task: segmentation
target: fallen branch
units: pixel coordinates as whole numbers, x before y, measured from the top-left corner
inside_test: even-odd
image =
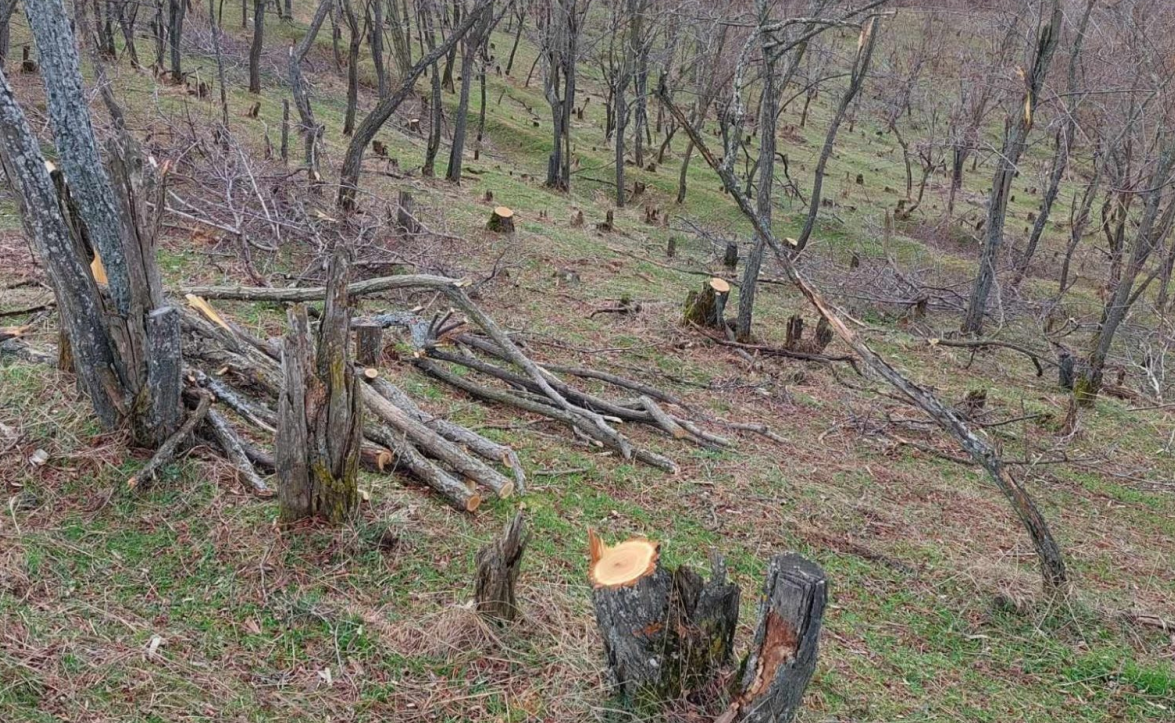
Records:
[[[127,481],[127,487],[132,490],[145,488],[150,481],[154,479],[158,470],[172,461],[183,442],[192,434],[194,429],[208,415],[213,397],[206,392],[198,394],[199,400],[196,407],[177,431],[161,444],[152,457],[140,470]]]

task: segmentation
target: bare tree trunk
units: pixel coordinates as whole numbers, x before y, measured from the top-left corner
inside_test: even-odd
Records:
[[[249,57],[249,93],[260,94],[261,88],[260,65],[264,36],[264,23],[266,0],[254,0],[254,25],[252,41]]]
[[[316,183],[320,178],[317,150],[318,139],[321,131],[316,121],[301,71],[301,62],[312,47],[316,37],[332,7],[334,0],[321,0],[306,33],[296,47],[290,47],[288,73],[294,103],[299,113],[305,146],[304,159],[311,183]]]
[[[389,28],[392,45],[392,54],[396,64],[398,78],[404,78],[411,69],[411,45],[410,32],[407,25],[407,17],[402,17],[402,12],[396,0],[387,0]],[[421,12],[426,13],[431,17],[433,13],[434,0],[430,0],[426,2],[417,2]],[[380,98],[385,97],[387,93],[381,91]]]
[[[347,136],[351,135],[354,129],[357,111],[358,95],[358,72],[359,58],[363,34],[358,18],[354,11],[352,0],[341,0],[345,21],[349,31],[347,101],[344,121],[343,134]]]
[[[376,73],[379,98],[385,97],[389,91],[387,72],[383,56],[383,35],[384,23],[382,7],[383,0],[371,0],[366,15],[369,28],[369,43],[371,50],[372,58]]]
[[[1078,129],[1077,124],[1076,107],[1080,104],[1081,96],[1078,92],[1079,61],[1093,7],[1098,0],[1087,0],[1084,12],[1080,20],[1070,52],[1068,74],[1068,107],[1065,112],[1065,118],[1056,140],[1056,147],[1048,186],[1043,193],[1041,205],[1021,261],[1016,271],[1012,286],[1017,286],[1021,283],[1029,268],[1045,230],[1062,181],[1066,172]]]
[[[525,3],[517,3],[518,11],[517,26],[513,42],[505,70],[505,75],[509,76],[511,73],[516,53],[525,24],[526,16],[526,7]],[[15,0],[10,1],[15,2]]]
[[[1040,32],[1031,73],[1027,78],[1027,96],[1023,112],[1005,133],[1005,139],[1002,151],[998,156],[988,206],[985,241],[978,264],[977,275],[962,326],[963,333],[977,334],[982,331],[989,293],[994,283],[999,252],[1003,242],[1003,233],[1011,187],[1019,161],[1024,151],[1046,76],[1061,33],[1062,14],[1059,0],[1051,0],[1051,19]]]
[[[172,82],[177,84],[183,81],[181,62],[181,48],[183,24],[186,8],[186,0],[168,0],[169,4],[168,24],[168,32],[170,52],[170,70]]]
[[[10,46],[11,24],[11,18],[14,13],[16,6],[18,0],[0,0],[0,69],[4,68],[5,61],[9,53]]]
[[[429,124],[429,135],[427,143],[425,160],[422,169],[423,175],[430,177],[435,176],[435,163],[440,147],[442,136],[443,113],[442,90],[440,71],[438,63],[434,62],[429,73],[430,79],[431,96],[429,106],[430,113]],[[423,31],[430,54],[436,47],[434,19],[434,6],[431,4],[420,12],[424,27]]]
[[[458,104],[455,112],[448,164],[446,172],[446,180],[460,184],[461,178],[466,131],[468,122],[468,106],[476,56],[489,31],[489,23],[492,18],[492,12],[486,10],[461,43],[461,86]]]
[[[38,145],[2,74],[0,78],[0,147],[9,176],[18,185],[26,227],[50,273],[82,388],[88,393],[100,421],[107,429],[128,423],[135,443],[153,448],[168,439],[181,423],[179,311],[166,305],[154,251],[162,216],[166,167],[155,176],[128,135],[111,144],[109,174],[99,155],[88,104],[83,88],[74,34],[63,31],[70,23],[60,0],[27,0],[24,7],[38,48],[49,113],[76,234],[65,222]],[[103,268],[106,279],[105,294],[87,267],[88,247],[92,248],[93,268]],[[112,95],[103,98],[113,105]]]
[[[875,46],[879,20],[875,18],[862,28],[862,38],[854,64],[849,85],[841,99],[840,103],[827,131],[824,145],[815,170],[813,187],[809,200],[809,207],[804,226],[797,240],[796,249],[797,254],[804,249],[811,237],[819,211],[826,164],[832,153],[839,128],[849,107],[859,92],[867,75]]]
[[[361,415],[361,391],[348,357],[350,318],[347,296],[348,263],[343,253],[337,251],[330,264],[328,290],[319,330],[316,350],[311,340],[305,307],[300,305],[289,311],[290,329],[282,345],[282,386],[278,407],[276,451],[281,519],[287,523],[308,517],[320,517],[333,524],[340,524],[353,516],[359,501],[357,482],[363,430]]]

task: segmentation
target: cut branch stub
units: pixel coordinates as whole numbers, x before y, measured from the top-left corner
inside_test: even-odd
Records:
[[[725,307],[729,296],[730,284],[722,278],[713,277],[705,284],[700,292],[691,291],[687,297],[684,310],[684,323],[713,328],[723,328]]]
[[[475,594],[475,606],[480,614],[490,619],[505,622],[513,621],[518,613],[515,586],[527,540],[522,512],[518,512],[505,528],[501,536],[479,551],[477,558],[477,572]]]
[[[487,229],[493,232],[500,233],[513,233],[515,229],[514,222],[514,213],[510,208],[503,206],[497,206],[493,211],[487,225]]]

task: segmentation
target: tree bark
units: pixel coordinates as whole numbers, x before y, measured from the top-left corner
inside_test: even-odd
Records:
[[[168,0],[168,32],[170,55],[170,70],[172,82],[177,84],[182,83],[183,77],[181,64],[182,56],[181,46],[183,25],[187,4],[186,0]]]
[[[249,56],[249,93],[260,94],[261,89],[260,66],[260,61],[263,48],[264,30],[264,23],[266,0],[254,0],[254,24],[252,41]]]
[[[316,37],[330,11],[335,0],[321,0],[307,31],[297,45],[290,48],[288,73],[294,103],[299,113],[305,146],[304,160],[311,182],[316,183],[320,178],[317,149],[318,141],[321,131],[316,121],[301,70],[301,63],[313,45]]]
[[[350,316],[346,286],[349,264],[343,252],[336,252],[330,265],[328,289],[315,350],[311,341],[305,307],[299,305],[289,311],[290,329],[282,345],[282,387],[279,399],[276,451],[281,519],[287,523],[308,517],[318,517],[337,525],[352,517],[358,506],[357,477],[363,429],[361,418],[361,391],[348,358]]]
[[[478,552],[475,588],[475,607],[482,616],[497,622],[512,622],[519,612],[515,588],[527,540],[522,512],[518,512],[504,529],[501,536]]]

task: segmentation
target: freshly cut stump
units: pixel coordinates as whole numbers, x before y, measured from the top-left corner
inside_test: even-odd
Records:
[[[672,576],[659,565],[659,544],[643,538],[635,538],[611,547],[604,545],[594,532],[589,531],[591,558],[589,579],[594,588],[593,603],[608,665],[620,694],[628,701],[655,701],[662,697],[668,637],[666,627]]]
[[[493,211],[487,226],[488,230],[498,233],[513,233],[515,229],[513,217],[514,213],[510,208],[503,206],[498,206]]]
[[[731,288],[729,282],[719,277],[713,277],[705,284],[700,292],[692,291],[687,296],[684,309],[684,322],[711,328],[723,328],[725,309]]]
[[[609,548],[589,531],[592,561],[588,576],[594,588],[593,602],[609,668],[622,695],[629,703],[642,707],[679,699],[711,685],[717,673],[730,659],[738,616],[740,593],[737,585],[727,583],[722,557],[713,555],[710,581],[685,566],[671,572],[660,566],[658,543],[636,537]]]

